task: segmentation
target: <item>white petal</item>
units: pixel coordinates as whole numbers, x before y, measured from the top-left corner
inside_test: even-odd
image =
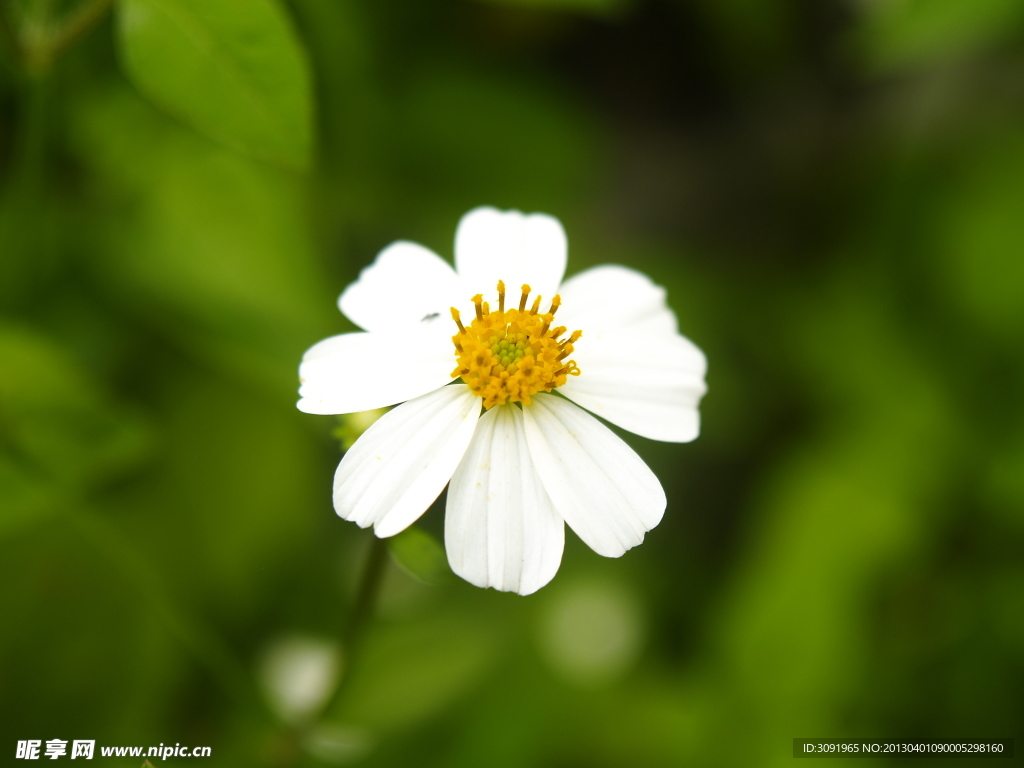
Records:
[[[541,393],[533,397],[531,405],[523,408],[528,445],[537,470],[557,512],[585,543],[600,555],[617,557],[643,541],[644,533],[659,524],[666,506],[666,497],[659,481],[638,455],[617,436],[595,418],[567,400]]]
[[[437,320],[400,332],[352,333],[331,337],[320,342],[307,351],[299,368],[301,399],[297,407],[304,412],[318,414],[339,414],[369,410],[395,404],[434,390],[450,382],[456,364],[455,351],[447,328]]]
[[[645,333],[672,334],[678,330],[675,315],[665,304],[665,288],[655,285],[645,274],[619,265],[602,265],[582,272],[566,280],[559,290],[562,300],[562,307],[559,311],[558,322],[572,330],[580,329],[587,335],[601,330],[627,328]]]
[[[448,493],[445,526],[445,540],[449,561],[454,572],[474,585],[527,595],[534,592],[549,582],[558,570],[564,546],[564,523],[555,512],[536,472],[526,441],[522,411],[514,406],[498,406],[489,410],[481,417],[472,442],[451,481]]]
[[[464,215],[457,228],[455,244],[455,259],[456,269],[469,294],[483,293],[489,298],[494,292],[499,279],[505,282],[508,295],[518,297],[522,284],[529,283],[535,297],[538,293],[550,301],[557,290],[565,270],[567,255],[567,242],[565,232],[557,219],[544,214],[525,215],[517,211],[499,211],[493,208],[476,208]]]
[[[368,331],[379,331],[414,326],[426,317],[437,314],[448,320],[450,307],[467,298],[451,265],[425,247],[411,242],[399,241],[385,248],[371,265],[362,270],[358,279],[347,287],[339,299],[339,308],[352,322]]]
[[[577,344],[573,357],[582,373],[570,379],[557,391],[597,415],[627,430],[651,439],[672,442],[689,442],[699,435],[698,404],[705,391],[706,357],[694,344],[680,335],[649,335],[626,331],[584,335]]]
[[[451,477],[472,439],[482,403],[465,385],[457,384],[443,388],[403,404],[383,416],[368,429],[345,455],[336,472],[334,483],[334,506],[339,515],[364,527],[374,524],[376,536],[387,537],[402,531],[420,517],[441,492]]]

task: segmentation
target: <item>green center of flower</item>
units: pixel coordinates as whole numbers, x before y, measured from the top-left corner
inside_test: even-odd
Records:
[[[513,341],[503,338],[499,341],[497,336],[493,336],[491,340],[492,341],[491,352],[503,367],[507,368],[513,363],[517,363],[522,360],[525,354],[525,344],[523,340]]]

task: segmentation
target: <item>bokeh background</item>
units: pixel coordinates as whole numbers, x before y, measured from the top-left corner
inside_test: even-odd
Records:
[[[794,736],[979,739],[1024,737],[1024,3],[1002,0],[0,0],[0,692],[4,761],[20,739],[95,739],[98,745],[211,745],[210,766],[713,766],[790,764]],[[432,507],[387,570],[361,655],[351,660],[339,648],[371,534],[335,517],[329,491],[340,452],[337,420],[296,411],[297,361],[314,341],[352,328],[334,307],[337,295],[389,242],[415,240],[449,258],[458,216],[479,204],[556,214],[569,232],[571,273],[605,262],[633,265],[667,288],[682,330],[709,355],[702,437],[686,446],[626,438],[662,478],[670,503],[663,523],[621,560],[603,560],[571,535],[555,582],[528,599],[474,588],[435,567],[444,506]],[[344,695],[320,721],[313,714],[342,670]]]

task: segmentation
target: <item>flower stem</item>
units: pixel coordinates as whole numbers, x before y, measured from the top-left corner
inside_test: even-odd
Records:
[[[334,693],[323,709],[324,714],[330,712],[341,700],[351,678],[361,647],[380,589],[387,560],[388,545],[387,540],[372,536],[369,550],[364,561],[351,614],[342,638],[344,657],[344,666],[341,680]]]

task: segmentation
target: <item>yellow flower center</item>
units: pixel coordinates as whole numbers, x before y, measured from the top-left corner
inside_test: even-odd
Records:
[[[565,359],[574,351],[574,344],[583,334],[577,329],[567,338],[558,340],[567,331],[564,326],[550,327],[561,300],[559,295],[555,296],[547,313],[538,313],[542,296],[537,296],[529,310],[526,306],[531,289],[524,284],[518,309],[505,310],[505,284],[498,281],[498,309],[492,312],[480,293],[472,298],[476,308],[476,316],[467,328],[461,321],[459,311],[453,307],[450,311],[460,331],[453,338],[458,364],[451,376],[462,378],[474,394],[482,398],[485,409],[511,402],[530,404],[532,395],[542,391],[547,392],[565,383],[568,375],[579,375],[580,370],[574,361]]]

